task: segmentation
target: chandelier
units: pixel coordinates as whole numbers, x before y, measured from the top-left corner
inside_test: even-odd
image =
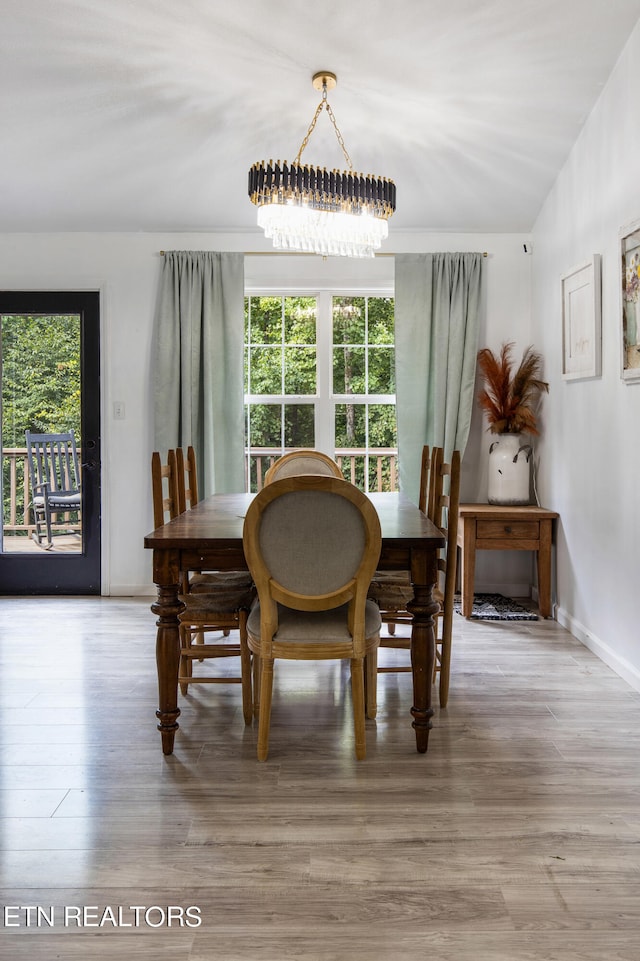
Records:
[[[326,255],[358,257],[372,257],[388,235],[388,219],[395,212],[396,190],[393,180],[355,172],[327,96],[327,90],[335,88],[337,81],[335,74],[323,71],[313,75],[313,88],[322,91],[322,98],[293,163],[257,161],[249,170],[248,191],[251,202],[258,206],[257,221],[276,249],[302,251]],[[302,164],[301,157],[323,109],[327,112],[348,166],[348,170],[331,170]]]

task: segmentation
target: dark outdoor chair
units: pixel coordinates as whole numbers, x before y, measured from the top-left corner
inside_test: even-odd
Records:
[[[53,545],[52,516],[61,513],[77,513],[79,520],[81,516],[81,484],[74,430],[64,433],[37,434],[26,430],[25,435],[32,496],[31,503],[34,515],[35,527],[33,539],[48,551]]]

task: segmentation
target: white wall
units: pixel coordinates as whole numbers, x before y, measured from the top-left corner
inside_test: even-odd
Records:
[[[640,23],[633,33],[542,210],[533,233],[533,338],[546,357],[550,393],[545,403],[544,434],[540,447],[539,486],[543,502],[561,513],[557,542],[557,619],[640,690],[640,631],[638,614],[640,558],[640,512],[638,508],[638,484],[640,477],[640,384],[628,385],[621,380],[621,320],[619,228],[640,218],[640,113],[636,96],[640,85]],[[598,252],[602,257],[602,377],[569,383],[561,378],[562,318],[560,276]]]
[[[150,376],[151,333],[161,249],[270,250],[259,235],[223,234],[68,234],[0,234],[0,286],[4,289],[100,289],[102,300],[102,344],[103,594],[151,594],[151,556],[142,547],[144,535],[152,529],[149,468],[153,442]],[[486,320],[479,344],[497,346],[504,339],[514,339],[520,348],[528,342],[530,326],[530,258],[522,251],[527,236],[513,235],[393,234],[385,251],[487,250]],[[393,259],[384,257],[367,264],[338,259],[275,257],[247,258],[246,283],[264,283],[268,278],[292,286],[305,282],[322,287],[360,285],[389,286],[393,281]],[[500,585],[509,593],[526,592],[530,576],[529,555],[486,553],[479,558],[476,587],[490,589]],[[463,496],[466,500],[486,500],[486,457],[489,439],[476,415],[464,467]],[[113,420],[113,401],[125,403],[125,420]]]

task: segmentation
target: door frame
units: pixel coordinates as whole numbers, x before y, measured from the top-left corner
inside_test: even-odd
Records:
[[[81,433],[80,446],[82,453],[82,552],[48,555],[44,552],[16,553],[0,553],[0,594],[27,595],[63,594],[68,595],[99,595],[101,591],[101,411],[100,352],[101,342],[100,305],[100,290],[35,291],[0,291],[0,313],[79,314],[81,329]]]

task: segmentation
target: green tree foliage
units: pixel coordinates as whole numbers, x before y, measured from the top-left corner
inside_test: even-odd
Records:
[[[245,308],[245,388],[250,394],[295,395],[316,395],[316,302],[314,297],[254,297],[246,300]],[[313,404],[254,404],[251,409],[251,442],[253,447],[287,447],[314,446]]]
[[[334,299],[333,348],[333,387],[336,394],[382,395],[395,393],[394,309],[393,298],[342,297]],[[375,448],[394,447],[396,443],[396,419],[394,406],[381,404],[345,404],[336,405],[336,448],[365,447]]]
[[[37,432],[54,432],[73,429],[80,434],[80,321],[79,316],[57,316],[2,315],[2,426],[3,446],[24,447],[26,430]]]
[[[81,369],[80,318],[76,315],[15,315],[5,314],[0,318],[2,351],[2,448],[25,448],[25,431],[44,433],[66,431],[72,429],[80,436]],[[9,460],[3,457],[3,512],[6,523],[9,510],[10,489]],[[20,504],[23,499],[23,478],[17,477],[17,499]]]

